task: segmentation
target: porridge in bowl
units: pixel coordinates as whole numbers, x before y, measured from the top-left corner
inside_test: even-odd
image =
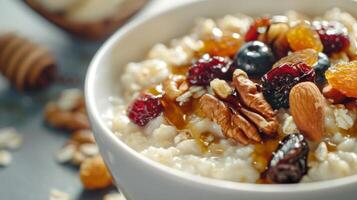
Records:
[[[357,174],[357,32],[356,21],[352,15],[335,8],[318,17],[311,18],[293,11],[277,16],[269,16],[253,18],[242,14],[230,15],[215,20],[206,18],[198,19],[191,32],[181,38],[173,39],[169,45],[157,44],[150,50],[143,61],[127,63],[119,79],[122,95],[110,99],[114,107],[111,122],[112,130],[119,138],[141,154],[151,159],[173,168],[193,174],[219,179],[241,182],[258,183],[291,183],[321,181]]]

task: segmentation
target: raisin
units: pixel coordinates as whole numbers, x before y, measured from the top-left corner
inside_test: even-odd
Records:
[[[242,45],[244,42],[242,37],[237,33],[233,33],[228,35],[224,35],[220,37],[215,37],[209,38],[203,41],[204,42],[204,46],[201,51],[208,54],[212,56],[233,57],[237,51]]]
[[[301,82],[308,81],[314,82],[315,78],[315,73],[314,69],[304,63],[297,63],[295,64],[284,64],[271,70],[262,77],[262,89],[264,96],[266,99],[274,109],[285,108],[289,108],[289,93],[293,86]]]
[[[357,98],[357,61],[354,61],[350,62],[346,62],[348,63],[342,62],[337,64],[331,67],[326,71],[325,75],[328,82],[331,86],[332,88],[336,89],[348,97],[350,97]]]
[[[305,49],[301,50],[294,52],[287,56],[282,58],[277,62],[273,65],[273,68],[280,66],[284,64],[295,64],[301,62],[302,62],[310,66],[314,65],[318,60],[318,52],[313,49]]]
[[[298,183],[307,172],[308,168],[307,162],[309,150],[309,147],[307,142],[302,134],[296,134],[298,133],[288,135],[282,140],[276,150],[273,154],[272,158],[269,163],[268,169],[265,175],[269,182],[276,183]]]
[[[287,34],[287,39],[290,46],[293,51],[303,50],[304,49],[311,48],[319,52],[323,51],[323,46],[319,36],[318,34],[308,23],[304,22],[300,22],[300,23],[296,25],[289,30]]]

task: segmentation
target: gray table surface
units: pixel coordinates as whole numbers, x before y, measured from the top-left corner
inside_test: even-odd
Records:
[[[59,73],[63,76],[79,79],[74,83],[62,83],[58,82],[51,87],[35,93],[27,94],[21,94],[12,89],[8,83],[0,76],[0,128],[10,126],[16,127],[19,133],[23,136],[24,142],[20,149],[12,152],[13,161],[9,167],[0,168],[0,200],[42,200],[49,199],[49,193],[52,188],[60,190],[70,194],[73,199],[83,200],[102,199],[103,195],[116,190],[114,187],[109,189],[94,191],[87,191],[83,190],[78,176],[78,169],[57,163],[54,156],[67,140],[68,136],[65,132],[52,129],[44,124],[43,119],[43,107],[48,101],[56,98],[63,89],[76,87],[83,88],[83,83],[87,67],[91,59],[102,42],[91,42],[79,40],[68,35],[35,13],[20,0],[0,0],[0,32],[14,31],[38,43],[48,47],[54,54],[58,62],[59,68]],[[152,0],[135,18],[145,17],[159,10],[192,0],[171,1],[173,0]]]
[[[68,35],[41,17],[36,14],[19,0],[0,0],[0,32],[14,31],[37,42],[46,46],[51,49],[57,59],[59,66],[60,75],[78,79],[79,81],[75,83],[57,83],[49,88],[38,92],[24,95],[14,91],[4,79],[0,75],[0,127],[14,126],[24,138],[24,142],[20,149],[12,152],[13,161],[9,167],[0,168],[0,200],[42,200],[49,199],[49,192],[53,188],[69,193],[73,199],[102,199],[102,196],[110,191],[115,191],[115,187],[104,190],[94,191],[87,191],[83,190],[78,176],[78,172],[76,168],[59,164],[55,160],[54,155],[58,149],[62,147],[68,137],[67,133],[46,127],[43,121],[43,107],[46,102],[57,97],[62,89],[76,87],[82,88],[86,70],[89,63],[92,57],[102,42],[91,42],[78,40]],[[143,17],[148,14],[164,8],[170,3],[166,0],[155,0],[148,5],[137,17]]]

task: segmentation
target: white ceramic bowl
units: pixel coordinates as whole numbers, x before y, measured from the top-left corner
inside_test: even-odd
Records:
[[[256,200],[260,199],[269,200],[295,200],[312,199],[316,200],[357,199],[357,175],[335,180],[305,184],[285,185],[261,185],[230,182],[206,178],[184,173],[167,167],[143,157],[117,138],[111,131],[103,115],[111,106],[107,97],[118,95],[119,76],[123,66],[128,62],[141,60],[150,47],[159,42],[166,42],[173,38],[183,35],[193,27],[194,19],[198,17],[219,17],[229,14],[241,12],[251,15],[261,15],[265,13],[280,14],[289,9],[297,10],[312,15],[318,15],[335,6],[339,7],[357,16],[357,0],[216,0],[200,1],[184,5],[156,14],[151,17],[134,21],[124,27],[112,36],[97,53],[91,64],[87,75],[85,91],[88,111],[96,139],[99,145],[100,151],[111,171],[120,190],[126,195],[129,200],[194,200],[198,199],[213,200]]]

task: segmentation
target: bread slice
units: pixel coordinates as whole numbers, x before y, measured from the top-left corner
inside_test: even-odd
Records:
[[[105,0],[107,1],[99,0],[57,0],[25,0],[26,4],[38,13],[56,25],[72,34],[84,39],[97,40],[105,38],[113,32],[145,5],[150,0]]]

